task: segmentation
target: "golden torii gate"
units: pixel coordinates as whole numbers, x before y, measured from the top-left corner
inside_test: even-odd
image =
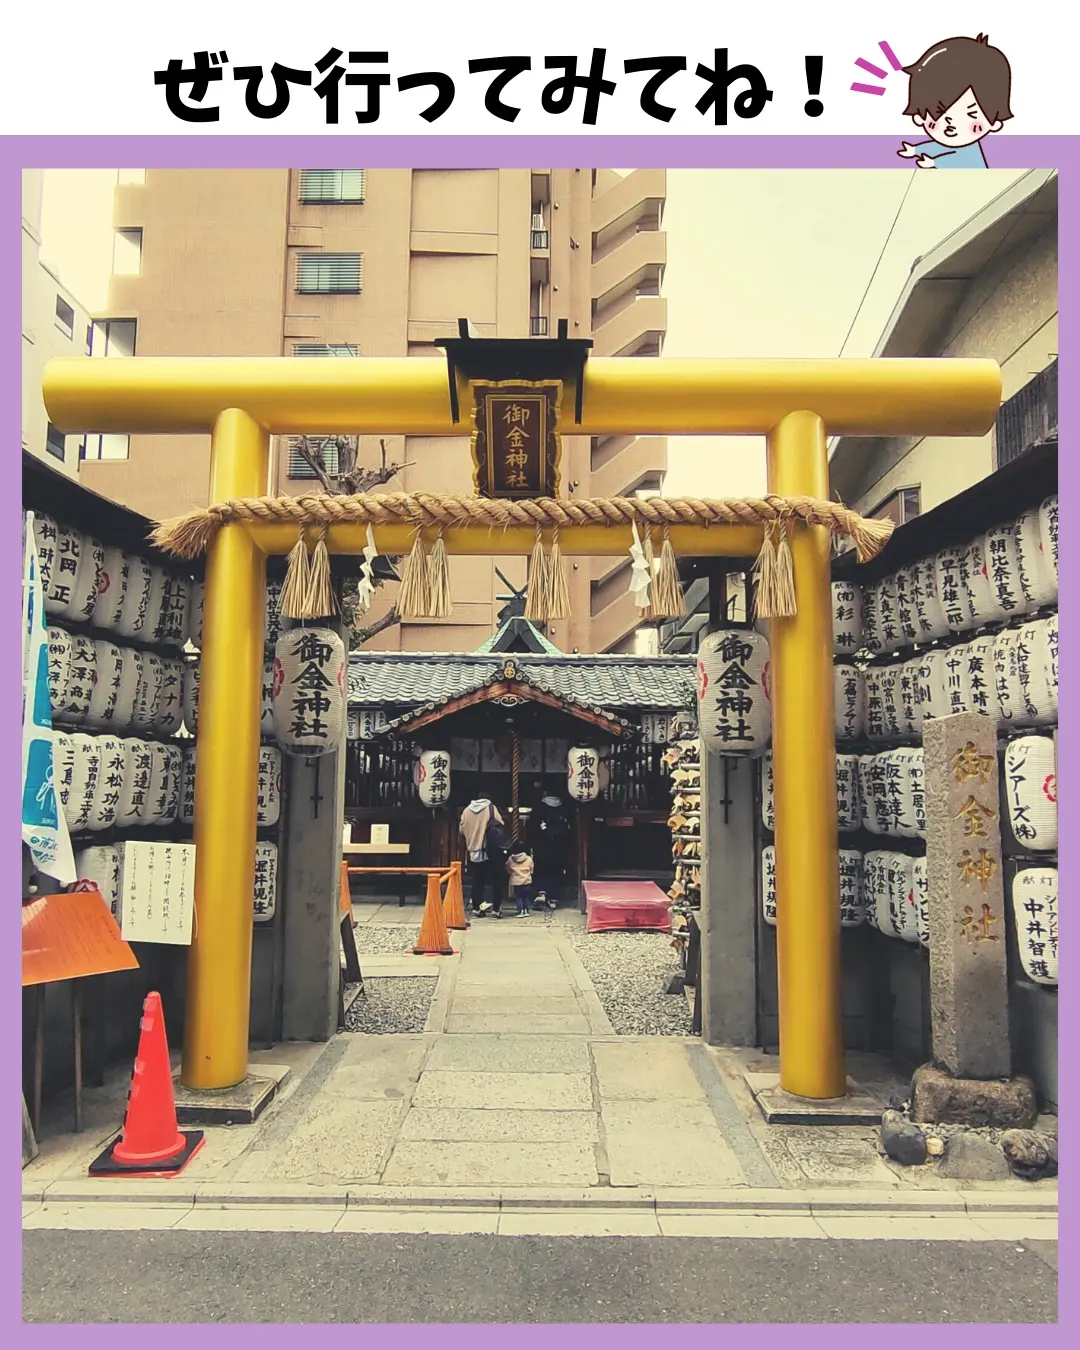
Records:
[[[829,498],[826,436],[983,436],[994,424],[1001,401],[1001,371],[993,361],[951,359],[695,360],[592,358],[566,392],[582,413],[567,435],[757,434],[767,436],[769,493]],[[42,388],[50,419],[63,433],[211,434],[210,503],[267,494],[270,435],[333,434],[345,427],[355,434],[457,436],[471,434],[469,390],[459,371],[454,419],[443,362],[410,358],[362,358],[347,362],[316,362],[294,358],[135,358],[114,361],[56,359],[46,367]],[[197,925],[188,966],[182,1082],[192,1089],[225,1089],[247,1075],[257,779],[266,554],[286,554],[296,541],[295,525],[239,520],[221,526],[208,548],[200,696],[200,747],[195,809]],[[815,525],[795,530],[791,544],[798,615],[771,621],[781,1087],[799,1097],[826,1099],[846,1095],[842,1028],[829,535]],[[761,525],[673,525],[669,536],[678,555],[754,556],[763,542]],[[468,524],[444,532],[450,554],[531,553],[535,530]],[[629,553],[631,528],[568,524],[559,531],[563,554],[602,556]],[[365,525],[331,525],[325,540],[331,553],[361,553],[366,541]],[[378,525],[375,542],[381,555],[407,554],[414,531],[409,525]]]

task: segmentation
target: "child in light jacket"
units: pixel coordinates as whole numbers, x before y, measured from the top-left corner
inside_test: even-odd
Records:
[[[534,866],[532,857],[521,846],[517,846],[508,858],[506,866],[509,876],[509,882],[516,904],[516,915],[520,917],[529,914]]]

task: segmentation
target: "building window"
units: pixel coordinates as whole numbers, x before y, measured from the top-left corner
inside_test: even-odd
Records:
[[[292,479],[316,479],[317,475],[312,467],[301,454],[299,448],[300,438],[289,438],[288,477]],[[323,443],[322,452],[326,474],[331,478],[336,477],[339,471],[339,452],[336,444]]]
[[[893,521],[895,525],[900,526],[920,515],[920,490],[917,486],[897,490],[869,512],[870,518]]]
[[[365,199],[365,171],[361,169],[335,170],[320,169],[316,170],[301,170],[299,176],[299,196],[301,202],[312,204],[362,204]]]
[[[46,448],[50,454],[63,462],[66,454],[66,437],[50,421],[47,427]]]
[[[362,289],[363,254],[308,254],[298,256],[296,290],[304,294],[360,294]]]
[[[137,321],[131,319],[97,320],[93,325],[90,354],[95,357],[119,357],[134,356],[135,350]]]
[[[1056,358],[1001,406],[995,426],[995,463],[997,468],[1001,468],[1035,446],[1056,437],[1058,428],[1058,362]]]
[[[334,357],[356,357],[359,353],[358,345],[343,343],[300,343],[293,345],[292,352],[293,356],[311,358]]]
[[[55,325],[69,339],[73,339],[75,315],[73,307],[64,300],[62,296],[57,294],[55,312]]]
[[[117,181],[119,185],[132,184],[140,185],[145,183],[146,169],[120,169],[117,173]]]
[[[121,460],[129,458],[130,439],[128,435],[110,434],[103,435],[95,434],[86,436],[80,448],[80,459],[86,461]]]
[[[119,229],[114,232],[114,243],[112,271],[115,276],[139,276],[141,269],[141,262],[143,231],[139,229]]]

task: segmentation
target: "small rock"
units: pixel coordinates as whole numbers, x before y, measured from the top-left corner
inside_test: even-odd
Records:
[[[1056,1176],[1058,1172],[1057,1141],[1056,1137],[1031,1130],[1012,1129],[1002,1135],[1000,1143],[1005,1158],[1012,1171],[1023,1179],[1032,1180]]]
[[[669,995],[676,995],[684,993],[685,983],[684,975],[677,974],[672,976],[665,987],[665,993]]]
[[[897,1110],[890,1109],[883,1112],[881,1130],[882,1144],[888,1156],[905,1166],[918,1166],[926,1161],[927,1153],[926,1141],[920,1129],[906,1121]]]
[[[1011,1175],[1009,1166],[1000,1148],[985,1137],[976,1133],[959,1133],[949,1139],[945,1155],[938,1167],[939,1175],[950,1179],[976,1181],[991,1181],[1006,1180]]]
[[[933,1157],[939,1157],[943,1155],[945,1150],[944,1142],[939,1138],[935,1136],[931,1136],[926,1139],[926,1148],[927,1154]]]
[[[1034,1085],[1026,1076],[1003,1080],[976,1080],[955,1078],[932,1065],[925,1065],[914,1072],[912,1097],[912,1118],[918,1123],[950,1123],[974,1127],[1029,1128],[1037,1117],[1037,1103]]]

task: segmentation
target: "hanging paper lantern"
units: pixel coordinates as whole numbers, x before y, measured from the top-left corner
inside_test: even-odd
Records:
[[[865,920],[864,878],[861,852],[853,850],[841,849],[839,853],[839,878],[840,920],[842,929],[860,926]]]
[[[879,583],[878,604],[878,621],[881,650],[883,654],[891,654],[899,649],[903,644],[904,639],[901,627],[896,577],[891,576],[884,579]]]
[[[862,626],[863,646],[869,651],[875,654],[881,653],[882,648],[880,627],[879,584],[874,584],[862,588]]]
[[[193,826],[195,811],[196,746],[188,743],[182,750],[182,759],[180,789],[179,816],[180,823]]]
[[[125,773],[120,806],[117,813],[117,828],[126,829],[149,823],[151,818],[151,795],[153,784],[153,754],[150,744],[138,738],[126,738],[123,743],[126,756]]]
[[[869,740],[886,740],[889,735],[889,724],[884,702],[882,683],[883,667],[870,667],[864,673],[865,701],[865,731]]]
[[[939,597],[935,560],[933,556],[919,560],[914,566],[912,595],[918,624],[920,644],[945,638],[949,633],[949,623]]]
[[[88,726],[108,730],[123,730],[123,725],[117,720],[117,711],[123,687],[125,663],[123,649],[108,640],[94,640],[95,657],[93,685],[86,720]]]
[[[155,735],[165,738],[174,736],[182,726],[184,709],[183,702],[185,671],[184,662],[178,658],[160,658],[161,680],[151,717],[151,729]]]
[[[78,833],[89,829],[100,777],[101,755],[95,738],[85,734],[78,733],[71,736],[72,758],[72,769],[67,814],[69,832]]]
[[[179,819],[183,761],[181,747],[174,743],[169,743],[159,747],[164,752],[165,766],[160,782],[160,795],[158,802],[160,809],[158,823],[164,825],[174,824]]]
[[[1056,604],[1058,599],[1057,572],[1053,562],[1045,555],[1042,541],[1041,514],[1039,509],[1033,508],[1020,515],[1015,525],[1019,566],[1018,579],[1027,600],[1026,608],[1030,611]]]
[[[917,675],[919,708],[922,719],[943,717],[948,715],[949,701],[946,685],[947,679],[946,653],[938,648],[925,651],[919,661]]]
[[[841,664],[834,666],[834,716],[835,736],[838,741],[855,740],[863,735],[865,721],[865,696],[863,673],[852,665]]]
[[[87,819],[87,828],[94,832],[114,827],[122,795],[126,757],[123,743],[118,736],[107,735],[94,738],[98,761],[91,807]]]
[[[924,751],[921,746],[905,751],[908,777],[910,786],[910,799],[914,820],[914,837],[926,838],[926,808]]]
[[[762,893],[763,917],[766,924],[775,927],[777,914],[776,899],[776,877],[775,846],[769,845],[762,850]]]
[[[894,581],[899,627],[904,647],[913,645],[922,638],[916,603],[916,594],[917,586],[914,566],[899,569],[895,575]]]
[[[863,854],[864,897],[867,922],[881,933],[890,936],[894,935],[890,914],[890,896],[888,872],[888,860],[891,855],[884,850],[873,850]]]
[[[281,634],[282,625],[281,604],[281,595],[283,588],[283,582],[275,580],[268,580],[266,586],[266,596],[264,626],[264,642],[265,650],[272,653]]]
[[[274,918],[276,910],[278,860],[278,849],[274,843],[259,841],[256,846],[253,901],[253,920],[257,923],[270,921]]]
[[[365,741],[375,739],[388,723],[389,717],[382,709],[362,707],[354,710],[356,721],[356,739]]]
[[[858,760],[855,755],[836,754],[836,780],[838,828],[840,832],[854,832],[862,828],[862,807],[860,794]]]
[[[183,720],[184,726],[189,733],[194,735],[197,729],[200,673],[200,663],[197,659],[186,663],[183,680]]]
[[[914,857],[897,852],[889,855],[890,918],[896,936],[910,943],[917,943],[919,939],[918,909],[915,896],[914,869]]]
[[[192,583],[188,612],[188,641],[197,649],[201,650],[203,641],[203,627],[205,588],[205,583],[200,580]]]
[[[927,861],[925,855],[914,858],[912,872],[913,892],[919,944],[926,948],[930,947],[929,897]]]
[[[898,808],[893,817],[893,832],[902,837],[915,838],[925,832],[925,797],[923,789],[923,752],[921,748],[901,748],[891,752],[888,770],[890,789],[890,803],[896,801]],[[898,786],[898,790],[894,797],[892,785],[895,776]]]
[[[83,849],[75,854],[76,882],[72,890],[95,890],[99,893],[115,919],[119,922],[120,888],[120,860],[118,848],[112,844]]]
[[[280,815],[282,784],[282,758],[279,750],[272,746],[260,746],[258,768],[257,828],[270,828],[277,825]]]
[[[762,757],[761,778],[762,822],[765,829],[771,832],[775,832],[775,807],[773,754],[771,749]]]
[[[904,734],[905,725],[900,686],[901,680],[902,664],[893,664],[879,668],[879,684],[882,705],[883,723],[886,738],[894,739]]]
[[[72,792],[74,772],[74,749],[71,736],[54,730],[53,735],[53,765],[55,789],[69,832],[72,828],[76,805]]]
[[[161,658],[151,652],[137,652],[136,663],[139,669],[139,681],[133,711],[133,724],[136,731],[146,734],[153,730],[153,716],[164,681],[164,666]]]
[[[57,523],[52,517],[44,513],[34,513],[33,524],[33,531],[38,560],[38,570],[46,613],[56,613],[60,609],[55,604],[51,606],[49,598],[56,558],[58,531]]]
[[[990,564],[989,536],[978,536],[966,545],[960,555],[961,576],[965,585],[969,618],[967,628],[978,628],[993,622],[998,622],[1008,616],[1002,607]]]
[[[1057,925],[1058,869],[1049,868],[1026,868],[1017,872],[1013,880],[1012,893],[1013,912],[1021,964],[1028,979],[1040,985],[1058,985],[1058,946]]]
[[[72,634],[71,639],[71,653],[67,671],[66,686],[60,706],[56,712],[56,720],[65,723],[83,723],[88,714],[96,676],[96,652],[93,639],[81,634]]]
[[[144,624],[139,636],[145,641],[161,644],[165,642],[168,613],[168,592],[171,578],[162,566],[152,565],[152,582],[150,600]]]
[[[961,566],[962,546],[953,546],[939,551],[934,561],[937,594],[950,632],[964,632],[970,625],[970,612],[965,578]]]
[[[1019,550],[1016,522],[1009,522],[989,530],[985,536],[988,573],[996,599],[998,616],[1008,617],[1024,612],[1029,603],[1021,582],[1022,567]]]
[[[750,630],[729,630],[710,634],[701,642],[697,665],[698,687],[698,716],[702,737],[707,748],[715,753],[731,756],[762,754],[768,745],[771,729],[769,645],[764,638]]]
[[[833,654],[840,656],[851,655],[860,650],[863,644],[862,633],[862,592],[860,586],[847,582],[832,582]]]
[[[922,720],[919,699],[919,687],[918,674],[922,657],[916,656],[903,663],[899,669],[897,690],[898,706],[897,714],[900,726],[900,734],[904,736],[920,736]]]
[[[262,740],[267,741],[272,740],[274,735],[274,663],[272,659],[265,662],[263,666],[262,685],[262,706],[260,726],[260,736]]]
[[[91,617],[91,623],[96,629],[115,630],[118,625],[127,591],[129,558],[122,549],[106,546],[96,599]]]
[[[75,623],[87,623],[93,616],[105,561],[105,546],[98,540],[89,536],[79,535],[79,553],[77,570],[68,601],[61,611],[63,617]]]
[[[155,578],[153,566],[144,559],[133,556],[128,559],[128,575],[127,588],[117,628],[121,636],[129,639],[138,637],[145,641],[151,640],[147,621],[152,607]]]
[[[72,654],[72,640],[70,634],[64,629],[51,626],[47,630],[48,658],[48,679],[52,714],[54,720],[63,720],[64,707]]]
[[[1051,667],[1045,620],[1038,620],[1019,628],[1016,648],[1017,664],[1024,706],[1024,719],[1027,724],[1039,726],[1054,725],[1057,720],[1057,690]]]
[[[1004,757],[1005,789],[1012,832],[1018,844],[1035,851],[1056,851],[1058,847],[1058,829],[1055,742],[1048,736],[1029,735],[1010,741],[1006,746]]]
[[[42,529],[38,536],[39,564],[46,613],[70,618],[69,607],[81,599],[79,591],[79,572],[83,549],[83,537],[79,531],[60,523],[50,521],[48,517],[41,517]],[[42,539],[49,540],[51,526],[52,541],[42,548]],[[43,552],[51,554],[47,568]]]
[[[1056,612],[1043,622],[1043,639],[1045,643],[1047,680],[1048,691],[1053,701],[1056,710],[1058,702],[1058,616]]]
[[[995,636],[984,635],[973,639],[960,649],[964,653],[962,676],[964,683],[964,700],[969,711],[998,718],[998,703],[994,672],[994,658]]]
[[[276,740],[286,753],[311,758],[333,753],[341,746],[345,734],[347,654],[340,636],[328,628],[298,628],[284,634],[278,639],[275,658],[274,710]]]
[[[1044,562],[1054,579],[1056,592],[1058,573],[1058,498],[1056,494],[1044,500],[1039,509],[1040,537]]]
[[[599,756],[597,750],[587,747],[571,747],[567,757],[568,791],[572,799],[579,802],[588,802],[596,799],[599,791]]]
[[[166,575],[162,612],[162,640],[166,645],[182,648],[187,640],[191,582],[187,578],[171,575]]]
[[[945,659],[943,663],[944,689],[948,715],[963,713],[971,710],[968,703],[967,662],[967,645],[958,644],[944,652]]]
[[[859,788],[863,825],[866,830],[877,835],[888,834],[889,820],[886,786],[886,759],[884,754],[859,756]]]
[[[1019,641],[1018,630],[1004,629],[995,638],[993,652],[993,667],[998,706],[999,724],[1007,727],[1023,725],[1025,721],[1025,707],[1017,648]]]

